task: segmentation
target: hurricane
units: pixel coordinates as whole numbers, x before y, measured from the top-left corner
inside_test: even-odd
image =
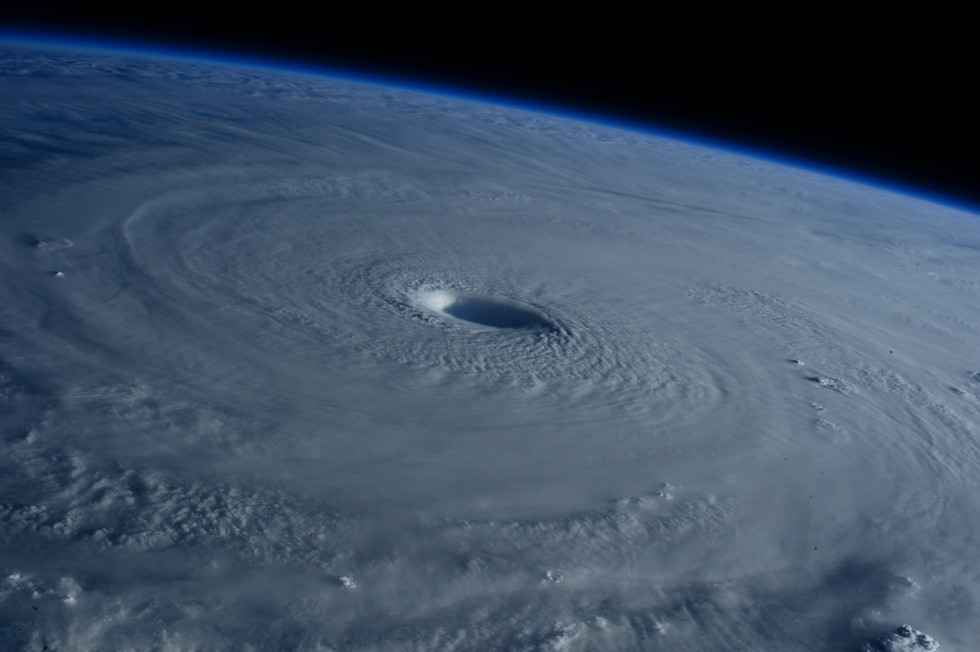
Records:
[[[980,525],[980,380],[976,216],[924,200],[731,151],[521,109],[343,79],[146,56],[7,46],[0,49],[0,428],[0,641],[9,649],[571,650],[968,649],[980,639],[980,576],[973,558]]]

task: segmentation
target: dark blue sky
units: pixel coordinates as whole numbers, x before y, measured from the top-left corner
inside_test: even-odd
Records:
[[[972,95],[979,56],[973,51],[968,18],[925,10],[904,14],[854,3],[846,14],[815,9],[754,7],[654,9],[654,17],[634,15],[601,3],[587,10],[555,12],[497,5],[459,5],[456,10],[437,10],[415,4],[389,10],[372,4],[333,12],[329,3],[285,2],[228,10],[226,4],[204,2],[171,3],[125,9],[44,2],[0,9],[0,25],[9,29],[27,28],[154,42],[195,49],[228,50],[240,54],[417,79],[479,93],[499,95],[688,132],[743,147],[871,177],[915,193],[939,195],[980,207],[980,130],[974,124],[980,104]]]

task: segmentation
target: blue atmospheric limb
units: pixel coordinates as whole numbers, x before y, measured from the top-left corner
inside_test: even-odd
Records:
[[[492,105],[664,138],[805,170],[874,187],[975,213],[979,208],[951,197],[904,185],[854,169],[825,164],[756,145],[739,138],[708,137],[703,134],[605,114],[579,110],[568,106],[487,92],[479,88],[463,88],[418,78],[409,79],[386,75],[375,70],[359,70],[336,65],[276,58],[268,55],[256,56],[238,52],[188,48],[164,43],[105,39],[87,35],[0,29],[0,43],[60,48],[226,66],[242,67],[272,72],[327,78]]]

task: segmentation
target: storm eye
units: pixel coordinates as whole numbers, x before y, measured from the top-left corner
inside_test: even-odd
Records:
[[[458,294],[448,291],[435,291],[426,293],[419,298],[419,304],[424,308],[441,316],[479,326],[500,329],[547,330],[555,327],[544,315],[530,307],[521,305],[514,302],[493,297],[465,294]]]

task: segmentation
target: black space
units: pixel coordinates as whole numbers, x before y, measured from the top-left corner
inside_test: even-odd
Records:
[[[45,30],[210,49],[411,78],[559,106],[672,129],[838,169],[980,209],[980,130],[974,124],[980,104],[975,96],[980,59],[970,17],[921,7],[901,13],[892,6],[853,3],[845,10],[729,6],[723,10],[698,4],[666,10],[656,5],[642,5],[643,15],[607,3],[593,3],[580,10],[567,5],[550,12],[532,6],[458,5],[453,11],[412,4],[393,9],[375,4],[343,7],[321,3],[286,2],[239,7],[204,2],[123,9],[42,4],[0,8],[0,28]]]

